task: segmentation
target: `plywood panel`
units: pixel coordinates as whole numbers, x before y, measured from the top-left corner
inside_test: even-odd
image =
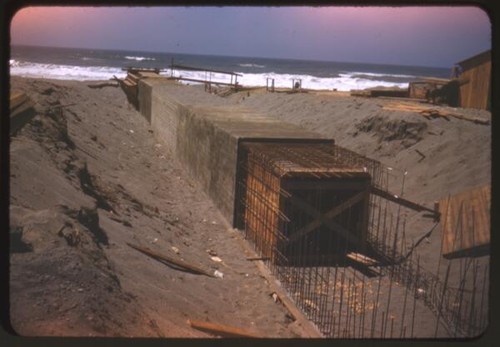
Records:
[[[439,206],[441,215],[442,231],[443,234],[442,251],[443,256],[452,258],[460,256],[473,255],[479,250],[483,251],[490,244],[490,216],[491,186],[487,185],[482,187],[461,193],[440,201]]]
[[[487,61],[477,66],[463,72],[460,79],[467,82],[460,86],[460,103],[461,107],[469,108],[488,109],[488,101],[490,97],[491,65],[491,61]]]

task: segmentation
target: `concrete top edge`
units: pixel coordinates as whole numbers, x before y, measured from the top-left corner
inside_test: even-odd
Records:
[[[191,88],[181,85],[165,78],[161,82],[159,78],[155,78],[154,81],[145,81],[153,87],[155,98],[164,99],[166,103],[173,103],[181,106],[184,110],[186,116],[208,121],[217,128],[226,132],[236,139],[277,139],[286,140],[288,139],[296,141],[302,139],[309,140],[333,141],[324,135],[304,129],[297,125],[287,123],[256,110],[229,103],[225,99],[207,93],[201,88]]]

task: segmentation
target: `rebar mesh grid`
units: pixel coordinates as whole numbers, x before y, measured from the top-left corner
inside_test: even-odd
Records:
[[[407,245],[405,226],[407,213],[400,205],[369,192],[369,185],[387,191],[398,191],[393,182],[401,183],[401,196],[404,189],[404,173],[391,181],[397,173],[375,161],[335,145],[266,143],[253,143],[246,146],[238,164],[244,173],[238,183],[240,187],[240,205],[244,207],[242,218],[246,235],[297,305],[325,336],[336,338],[372,338],[459,337],[475,336],[483,331],[487,324],[487,292],[489,265],[473,258],[447,261],[448,271],[444,279],[422,268],[417,252],[405,252]],[[415,320],[430,310],[433,314],[435,330],[423,337],[415,332]],[[345,255],[358,251],[377,260],[377,265],[369,268],[355,266]],[[451,284],[447,274],[458,266],[460,272],[459,283]],[[483,275],[480,283],[475,274],[479,269]]]

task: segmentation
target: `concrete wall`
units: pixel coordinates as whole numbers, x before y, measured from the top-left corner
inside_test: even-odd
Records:
[[[143,116],[147,119],[149,123],[151,123],[152,105],[152,89],[153,91],[152,85],[144,80],[139,80],[138,83],[138,93],[137,91],[138,98],[139,110]]]
[[[209,118],[201,116],[188,107],[182,106],[179,109],[179,121],[177,131],[176,156],[184,165],[192,177],[196,180],[215,203],[223,215],[232,223],[232,219],[234,204],[234,188],[236,184],[236,171],[238,140],[231,134],[220,129]]]
[[[333,140],[325,138],[316,133],[307,131],[297,126],[283,122],[252,110],[228,104],[223,98],[192,88],[186,94],[186,87],[165,79],[146,79],[140,81],[138,86],[139,103],[141,112],[151,124],[158,140],[164,144],[184,166],[190,175],[210,197],[227,220],[234,225],[236,198],[236,179],[238,172],[237,163],[240,143],[244,141],[286,141],[333,142]]]

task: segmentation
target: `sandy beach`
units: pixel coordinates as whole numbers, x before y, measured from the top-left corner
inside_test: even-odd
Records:
[[[229,227],[215,206],[162,144],[155,140],[154,131],[143,116],[131,106],[122,90],[116,87],[88,88],[94,82],[62,81],[11,77],[11,89],[25,92],[35,103],[36,116],[10,139],[10,230],[21,235],[21,241],[11,253],[10,283],[11,325],[19,335],[27,336],[214,337],[189,327],[187,320],[203,320],[244,328],[260,336],[286,338],[307,337],[307,332],[273,296],[271,287],[254,262],[245,259],[256,255],[244,247],[243,234]],[[202,86],[184,86],[184,97],[195,99],[203,92],[203,102],[247,107],[333,138],[336,144],[383,163],[395,171],[392,186],[400,190],[405,176],[403,197],[432,209],[435,201],[491,182],[491,125],[450,117],[427,118],[416,112],[393,111],[390,106],[400,101],[390,98],[362,98],[339,92],[273,93],[260,89],[239,92],[223,97],[205,93]],[[214,278],[177,271],[128,247],[127,242],[148,246],[214,272],[219,271],[224,278]],[[422,267],[434,272],[441,256],[441,234],[438,226],[417,248]],[[405,225],[408,244],[416,242],[435,225],[433,219],[410,217]],[[416,326],[416,336],[428,337],[434,334],[432,313],[421,308]],[[492,121],[489,111],[434,106],[461,115]],[[459,273],[451,273],[449,282],[458,281]],[[482,257],[481,262],[488,263],[490,257]],[[441,277],[447,269],[441,267]]]

